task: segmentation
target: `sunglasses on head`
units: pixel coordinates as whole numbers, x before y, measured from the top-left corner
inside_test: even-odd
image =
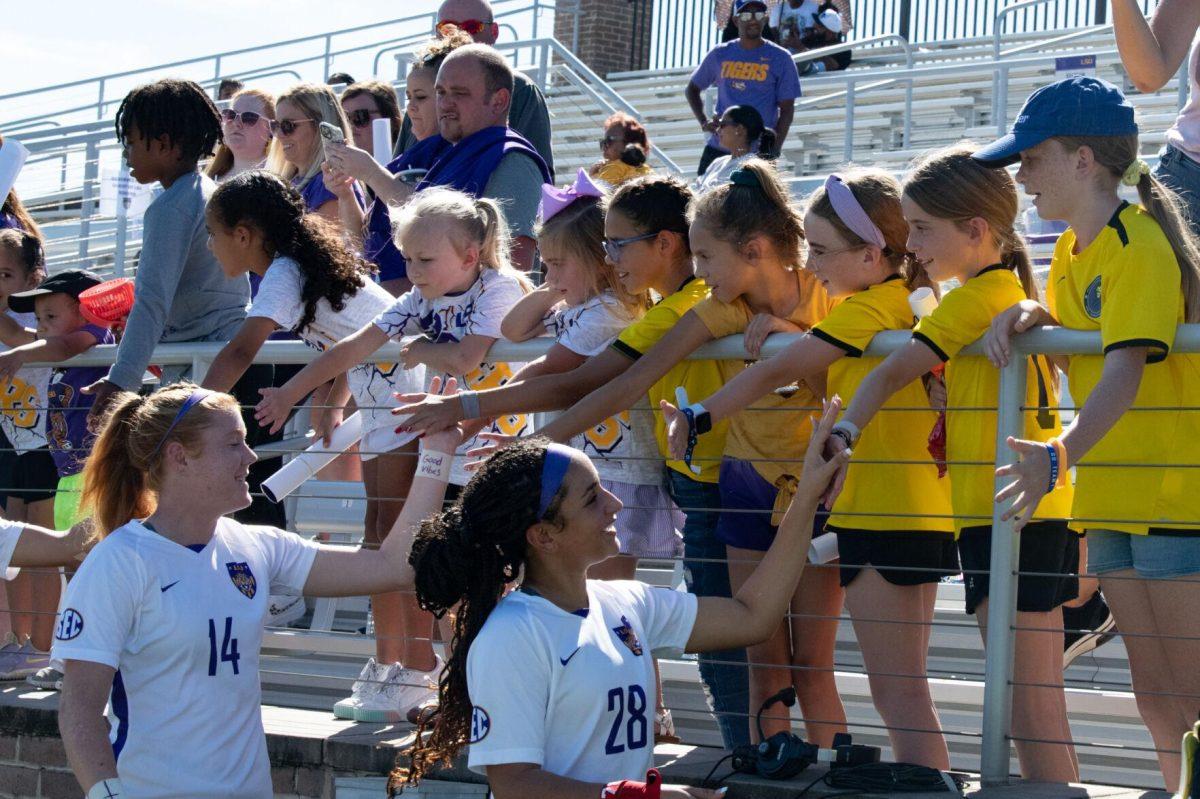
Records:
[[[737,14],[737,18],[741,21],[745,22],[756,21],[763,21],[768,15],[766,11],[744,11]]]
[[[260,113],[249,111],[237,112],[231,109],[224,109],[219,113],[223,122],[228,124],[240,119],[242,125],[246,127],[252,127],[258,124],[258,122],[264,118]]]
[[[278,133],[284,136],[290,136],[294,133],[301,123],[311,123],[315,124],[319,121],[315,119],[297,119],[295,120],[287,119],[271,121],[270,125],[272,132]]]
[[[473,19],[459,21],[449,20],[444,20],[437,23],[436,28],[438,34],[442,36],[447,36],[454,29],[460,30],[471,36],[477,36],[489,27],[495,24],[493,21],[486,21]]]
[[[348,113],[347,116],[349,121],[354,128],[364,128],[370,126],[374,118],[383,117],[380,112],[367,109],[358,109]]]

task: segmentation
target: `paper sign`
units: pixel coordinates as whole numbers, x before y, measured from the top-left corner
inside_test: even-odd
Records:
[[[153,186],[158,184],[143,185],[134,180],[125,168],[102,168],[100,182],[99,216],[116,217],[122,213],[120,203],[124,203],[124,214],[129,218],[138,218],[142,216],[152,200],[155,192]]]
[[[1096,77],[1096,55],[1074,56],[1060,57],[1055,59],[1055,79],[1060,80],[1079,76]]]
[[[28,149],[20,142],[14,139],[6,139],[0,147],[0,204],[3,203],[14,186],[17,178],[29,154]]]

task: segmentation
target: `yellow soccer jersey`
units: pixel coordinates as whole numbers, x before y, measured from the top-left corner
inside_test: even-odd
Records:
[[[1027,297],[1015,272],[999,264],[987,268],[949,292],[934,312],[917,323],[913,337],[929,346],[947,364],[945,376],[947,387],[947,454],[956,527],[990,525],[994,508],[997,422],[996,417],[1000,372],[983,356],[957,356],[960,350],[983,336],[995,316]],[[1023,438],[1045,442],[1061,434],[1061,423],[1051,363],[1043,356],[1028,359]],[[1071,515],[1072,488],[1068,485],[1049,493],[1038,506],[1035,519],[1065,519]]]
[[[623,330],[611,346],[632,359],[640,358],[668,333],[685,313],[709,297],[709,289],[701,279],[692,278],[678,290],[647,311],[643,317]],[[665,422],[659,408],[660,399],[675,403],[675,388],[684,385],[690,397],[705,397],[719,390],[736,371],[732,362],[711,360],[685,360],[673,366],[647,393],[660,453],[669,458]],[[710,432],[700,437],[693,453],[693,463],[703,470],[698,477],[681,461],[666,459],[667,467],[702,482],[717,483],[720,460],[726,445],[727,421],[714,425]]]
[[[1105,353],[1124,347],[1149,347],[1148,361],[1133,405],[1076,468],[1076,492],[1073,514],[1084,526],[1144,534],[1156,528],[1200,528],[1200,469],[1133,466],[1150,463],[1185,464],[1196,462],[1196,442],[1200,440],[1200,413],[1145,409],[1195,404],[1200,396],[1200,355],[1170,353],[1177,326],[1185,320],[1179,265],[1157,222],[1139,207],[1123,203],[1097,238],[1080,253],[1075,254],[1075,233],[1069,228],[1057,241],[1047,287],[1050,312],[1067,328],[1101,332]],[[1102,375],[1103,356],[1071,356],[1068,381],[1075,404],[1082,407]]]
[[[937,419],[919,379],[894,394],[865,429],[854,449],[854,455],[843,490],[836,502],[828,525],[834,529],[952,531],[949,479],[938,479],[937,467],[927,449],[928,436]],[[876,357],[863,357],[862,353],[875,335],[885,330],[910,329],[914,320],[908,301],[909,290],[899,275],[851,296],[831,310],[828,316],[813,328],[812,334],[846,353],[828,369],[827,395],[839,395],[847,408],[861,382],[884,359]]]
[[[728,456],[752,462],[756,471],[768,482],[774,484],[784,475],[798,476],[811,432],[810,417],[820,409],[820,401],[804,383],[777,389],[732,417],[725,452]],[[693,309],[714,338],[743,333],[755,314],[742,298],[728,304],[711,297]],[[799,288],[801,300],[787,320],[806,331],[825,317],[833,303],[817,279],[807,269],[794,272]],[[729,380],[746,365],[735,361],[723,361],[730,369]]]

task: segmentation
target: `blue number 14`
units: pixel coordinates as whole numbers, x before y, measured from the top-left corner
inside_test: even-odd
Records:
[[[219,662],[231,662],[234,675],[240,674],[238,663],[240,658],[237,639],[232,637],[232,617],[226,617],[224,621],[224,634],[220,649]],[[209,625],[210,653],[208,675],[213,676],[217,675],[218,660],[217,637],[215,619],[209,619]]]

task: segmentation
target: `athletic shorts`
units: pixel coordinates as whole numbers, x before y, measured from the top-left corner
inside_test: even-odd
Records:
[[[1167,533],[1140,535],[1102,529],[1089,529],[1087,533],[1088,549],[1088,572],[1102,574],[1125,569],[1134,569],[1138,576],[1150,579],[1167,579],[1200,573],[1200,538],[1195,530],[1182,530],[1175,534]]]
[[[839,556],[840,584],[844,587],[850,584],[864,567],[871,566],[890,584],[903,586],[938,583],[943,577],[958,573],[959,567],[953,533],[933,531],[882,531],[831,527],[830,531],[837,534]]]
[[[1048,612],[1078,596],[1079,544],[1080,536],[1069,529],[1064,521],[1035,521],[1026,525],[1021,532],[1020,545],[1017,607],[1020,612]],[[991,525],[963,527],[958,543],[964,576],[967,614],[972,614],[989,595],[989,574],[991,554]],[[1035,576],[1029,572],[1049,576]]]
[[[361,461],[368,461],[380,454],[386,454],[398,449],[413,440],[414,434],[400,434],[395,432],[394,425],[388,424],[365,432],[359,442],[359,453]]]
[[[11,482],[12,488],[7,491],[9,498],[21,500],[27,504],[54,499],[59,479],[57,470],[48,447],[42,447],[37,449],[20,452],[16,459]]]
[[[685,517],[675,506],[664,485],[635,484],[601,479],[601,486],[621,500],[623,507],[617,516],[615,524],[621,554],[642,558],[675,558],[682,556],[683,546],[681,532]]]
[[[728,546],[755,551],[766,551],[773,541],[778,528],[771,523],[779,489],[760,475],[749,461],[726,457],[721,462],[718,480],[721,508],[715,532],[718,539]],[[813,536],[820,535],[824,530],[828,514],[818,511],[813,520]]]

